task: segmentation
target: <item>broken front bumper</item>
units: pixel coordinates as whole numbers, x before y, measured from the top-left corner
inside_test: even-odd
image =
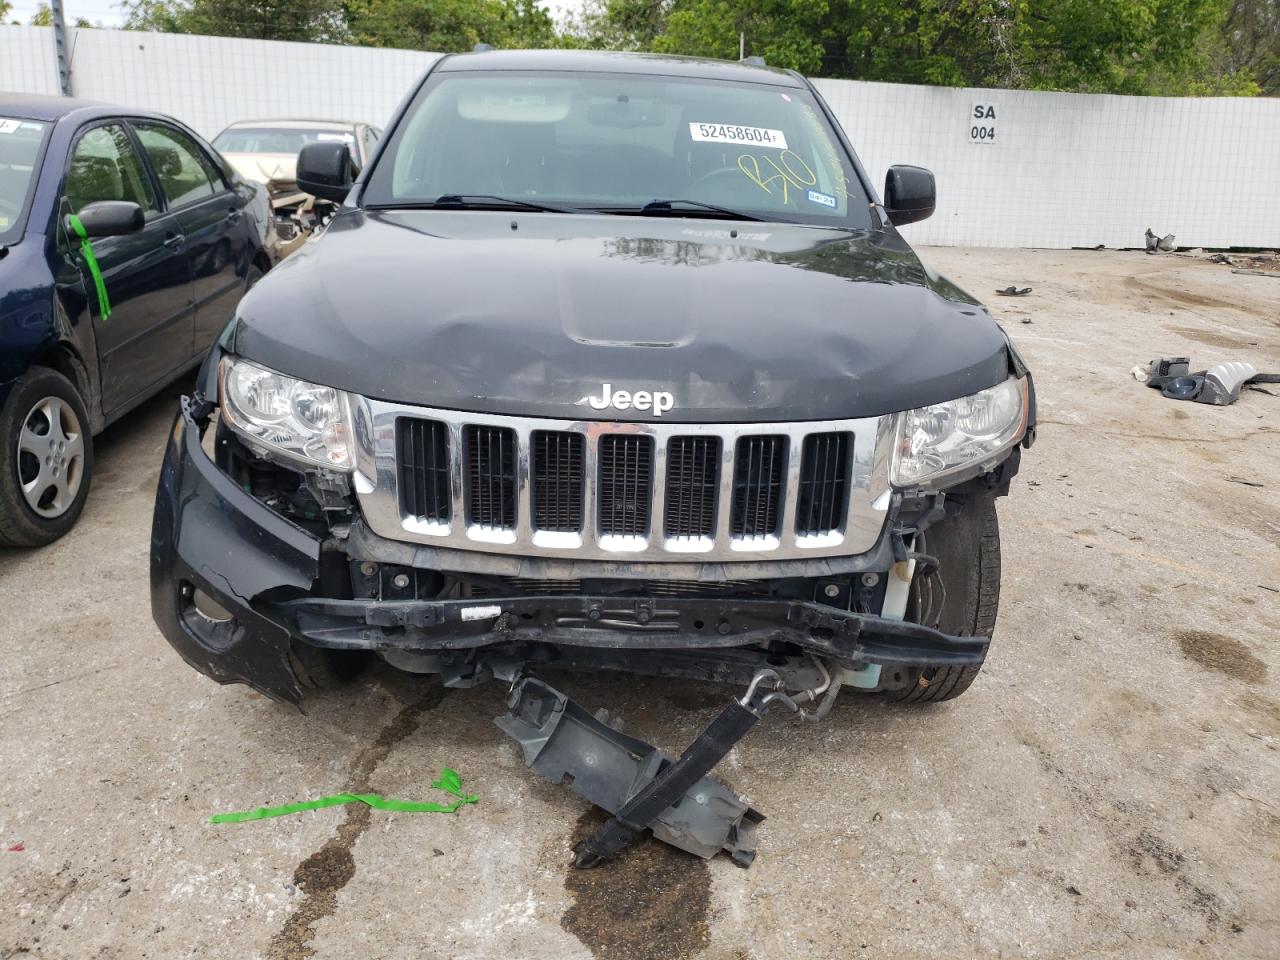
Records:
[[[627,669],[633,657],[639,672],[656,659],[722,652],[721,671],[708,677],[736,681],[751,675],[760,663],[739,656],[745,648],[782,642],[843,665],[938,666],[982,663],[989,640],[984,637],[953,637],[919,625],[796,600],[722,597],[631,597],[572,595],[490,597],[482,600],[412,600],[332,599],[319,595],[321,549],[343,548],[340,541],[324,542],[279,515],[236,485],[205,453],[191,401],[185,399],[169,440],[157,495],[151,549],[152,614],[167,639],[192,666],[221,683],[244,682],[276,700],[298,704],[303,693],[291,665],[290,645],[302,643],[339,650],[398,650],[447,654],[463,660],[482,648],[512,656],[532,649],[565,651],[553,658],[558,664]],[[212,620],[196,608],[199,592],[227,611],[229,619]]]

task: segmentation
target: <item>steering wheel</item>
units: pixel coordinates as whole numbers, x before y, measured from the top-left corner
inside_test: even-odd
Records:
[[[700,187],[710,180],[728,175],[735,175],[740,178],[745,177],[739,167],[735,165],[733,166],[725,166],[708,172],[702,175],[688,185],[688,191],[692,194],[696,188]]]

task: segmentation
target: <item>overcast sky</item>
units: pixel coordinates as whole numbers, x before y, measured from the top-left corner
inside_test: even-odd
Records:
[[[72,24],[78,17],[83,17],[94,23],[101,23],[107,26],[119,26],[122,20],[122,15],[115,0],[64,0],[64,11],[68,24]],[[16,20],[24,24],[28,23],[40,4],[40,0],[14,0],[8,20]],[[565,11],[578,8],[581,4],[581,0],[543,0],[543,4],[559,21]]]

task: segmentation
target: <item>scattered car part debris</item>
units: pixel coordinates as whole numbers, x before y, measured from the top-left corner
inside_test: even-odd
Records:
[[[1280,278],[1280,271],[1272,271],[1236,268],[1232,270],[1232,274],[1279,278]]]
[[[615,857],[646,828],[665,843],[709,859],[724,849],[739,866],[749,866],[755,856],[754,827],[765,818],[734,792],[706,775],[752,729],[772,703],[780,702],[807,719],[822,719],[831,710],[840,687],[821,660],[813,658],[821,681],[813,688],[789,696],[778,672],[768,668],[757,671],[741,699],[733,699],[677,760],[644,741],[623,734],[537,677],[517,678],[508,697],[509,715],[497,719],[498,726],[521,745],[528,767],[555,783],[569,782],[575,792],[614,815],[575,847],[575,865],[585,869]],[[812,712],[800,704],[820,703]]]
[[[1025,317],[1020,320],[1024,324],[1032,324],[1032,317]]]
[[[1157,237],[1149,227],[1145,233],[1145,249],[1148,254],[1173,252],[1176,248],[1175,234],[1169,234],[1162,237]]]
[[[1229,265],[1234,263],[1231,257],[1223,253],[1217,253],[1208,258],[1210,263],[1224,264]]]
[[[1234,476],[1230,476],[1226,478],[1228,482],[1236,483],[1252,487],[1262,488],[1265,486],[1262,482],[1253,481],[1243,478]]]
[[[312,800],[271,807],[261,807],[254,810],[215,814],[210,817],[210,822],[215,824],[254,821],[352,803],[360,802],[377,809],[393,812],[418,813],[454,813],[464,805],[478,803],[478,796],[463,794],[460,776],[452,768],[444,767],[438,779],[431,784],[433,788],[442,790],[457,798],[451,803],[422,802],[387,799],[375,794],[360,794],[342,793]]]
[[[659,840],[707,859],[724,849],[738,865],[748,866],[755,857],[754,826],[765,818],[742,798],[705,774],[754,723],[755,715],[713,746],[714,758],[690,777],[691,764],[683,761],[708,734],[704,733],[678,762],[646,742],[613,729],[560,692],[534,677],[518,681],[507,698],[511,714],[497,719],[498,726],[521,745],[527,766],[554,783],[566,783],[585,799],[615,816],[625,809],[634,817],[626,826],[614,853],[647,826]],[[681,791],[655,809],[649,804],[641,815],[632,809],[634,798],[657,782],[671,783],[670,771],[684,772]],[[588,866],[582,853],[576,851],[575,864]],[[718,721],[712,727],[724,735]]]
[[[1032,291],[1031,287],[1018,288],[1014,285],[1005,288],[996,290],[996,294],[1004,296],[1023,296],[1028,294]]]
[[[1186,400],[1215,405],[1230,405],[1238,399],[1241,389],[1246,385],[1256,383],[1280,383],[1280,374],[1261,374],[1250,364],[1240,361],[1228,361],[1195,373],[1189,373],[1190,359],[1185,357],[1154,359],[1147,368],[1146,385],[1161,390],[1162,395],[1171,399]]]

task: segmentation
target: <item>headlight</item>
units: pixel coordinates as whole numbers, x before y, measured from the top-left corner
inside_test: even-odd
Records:
[[[220,366],[220,410],[230,425],[249,439],[294,459],[336,470],[349,470],[352,466],[350,416],[346,394],[338,390],[289,377],[241,359],[223,357]]]
[[[913,486],[975,466],[982,467],[985,461],[1009,447],[1020,438],[1025,430],[1028,407],[1026,378],[1009,380],[970,396],[905,412],[898,415],[891,479],[894,486]]]

